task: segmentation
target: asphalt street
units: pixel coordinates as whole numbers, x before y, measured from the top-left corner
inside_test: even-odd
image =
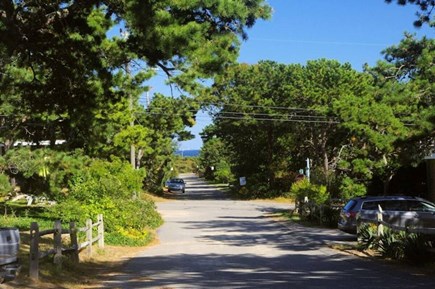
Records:
[[[166,223],[158,230],[159,244],[148,248],[127,263],[122,273],[105,282],[104,287],[109,288],[272,288],[353,288],[435,288],[435,277],[412,273],[413,270],[379,261],[366,259],[346,254],[329,248],[330,242],[348,242],[354,240],[353,236],[331,229],[308,228],[297,224],[277,221],[271,217],[277,210],[290,209],[289,205],[268,202],[236,201],[225,198],[221,188],[207,184],[193,174],[180,176],[187,181],[186,194],[174,194],[171,201],[158,203],[158,208]]]

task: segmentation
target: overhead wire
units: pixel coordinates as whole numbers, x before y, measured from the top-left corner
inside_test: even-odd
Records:
[[[213,119],[219,119],[238,120],[242,120],[246,121],[250,120],[261,121],[288,122],[311,123],[318,123],[337,124],[341,122],[335,120],[321,119],[307,119],[285,118],[283,117],[277,118],[259,117],[247,118],[243,116],[230,116],[220,115],[216,115],[212,117],[211,116],[208,118]],[[183,116],[183,114],[177,114],[166,112],[159,112],[161,113],[153,112],[148,112],[149,114],[154,115],[178,116]],[[204,118],[204,116],[201,117]]]

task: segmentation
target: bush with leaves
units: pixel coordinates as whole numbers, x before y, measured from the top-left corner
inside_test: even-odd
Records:
[[[292,185],[290,191],[290,195],[294,196],[298,205],[299,215],[304,219],[315,221],[322,222],[324,218],[323,210],[324,204],[331,198],[327,190],[326,186],[318,185],[311,183],[306,179],[304,179],[296,182]]]
[[[229,183],[234,181],[235,179],[232,173],[230,164],[224,160],[222,160],[216,165],[216,169],[214,174],[214,178],[216,182],[221,183]]]
[[[430,249],[434,250],[433,246],[435,243],[429,241],[427,236],[420,234],[415,234],[411,233],[413,234],[408,234],[405,240],[404,249],[404,255],[405,259],[411,263],[416,264],[426,264],[432,261],[435,261],[432,253],[431,255]]]
[[[378,244],[377,231],[377,225],[370,223],[359,223],[357,229],[357,236],[359,248],[362,250],[372,249],[376,249]]]
[[[404,241],[406,238],[406,232],[402,231],[398,232],[388,228],[384,228],[382,235],[378,237],[378,249],[382,256],[388,258],[399,260],[404,258]]]
[[[328,192],[326,186],[321,185],[317,185],[309,182],[307,179],[303,179],[294,183],[290,189],[290,193],[295,196],[298,201],[303,201],[307,197],[309,202],[319,205],[324,204],[330,197]]]
[[[144,174],[144,170],[133,170],[129,164],[118,159],[114,158],[112,162],[96,159],[90,161],[89,165],[73,175],[69,183],[69,187],[64,194],[58,205],[49,208],[46,215],[47,216],[54,219],[60,219],[65,222],[75,221],[82,224],[89,218],[95,221],[97,214],[103,214],[105,221],[105,229],[112,236],[109,240],[125,243],[129,235],[141,236],[139,239],[143,241],[147,240],[141,232],[156,228],[162,224],[162,218],[155,209],[154,201],[150,200],[142,200],[138,198],[134,198],[134,193],[138,194],[141,190],[141,185]],[[114,236],[127,231],[131,233],[118,238]]]
[[[9,181],[9,177],[1,173],[0,174],[0,197],[2,197],[8,194],[12,190],[12,186],[11,186]]]
[[[0,169],[15,177],[22,193],[37,195],[43,195],[57,201],[62,200],[63,195],[67,189],[69,179],[75,174],[81,171],[90,162],[90,158],[84,155],[82,151],[78,150],[73,152],[64,152],[46,148],[37,148],[23,147],[19,148],[9,149],[4,157],[0,162]]]
[[[359,183],[352,179],[348,177],[344,177],[341,181],[341,183],[339,187],[340,194],[340,198],[346,200],[348,200],[355,197],[361,196],[365,196],[367,193],[367,188],[365,184]]]
[[[396,260],[404,260],[419,265],[434,261],[429,249],[432,248],[432,243],[428,241],[427,237],[421,234],[409,233],[405,231],[396,231],[384,226],[382,235],[378,236],[378,226],[371,223],[360,223],[357,232],[359,248],[363,250],[371,249],[376,250],[385,258],[390,258]]]
[[[133,197],[134,192],[139,192],[142,187],[142,181],[145,175],[144,170],[135,170],[126,162],[124,162],[117,158],[114,158],[111,162],[98,159],[92,160],[89,165],[73,175],[69,183],[69,190],[65,196],[67,198],[71,198],[82,201],[84,203],[91,203],[100,201],[101,198],[106,197],[117,199],[127,199]]]

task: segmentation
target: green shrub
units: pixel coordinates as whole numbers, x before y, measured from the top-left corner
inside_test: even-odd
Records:
[[[159,227],[163,222],[160,214],[155,210],[155,206],[154,202],[150,201],[142,200],[134,200],[130,199],[128,200],[118,200],[114,209],[107,212],[106,220],[109,227],[114,230],[119,227],[125,228],[129,228],[133,229],[142,230],[149,228],[154,229]]]
[[[378,237],[378,249],[382,256],[388,258],[399,260],[404,258],[404,241],[406,237],[406,232],[403,231],[397,232],[385,227],[384,226],[383,234]]]
[[[405,260],[415,264],[421,265],[434,261],[429,249],[431,248],[431,244],[424,235],[406,232],[404,231],[396,231],[384,226],[383,233],[380,237],[377,234],[378,226],[371,223],[363,223],[358,226],[357,234],[359,247],[361,250],[372,249],[379,251],[384,258],[389,258],[397,260]]]
[[[9,178],[8,176],[0,173],[0,197],[2,197],[6,195],[10,192],[12,191],[12,186],[10,185]]]
[[[336,228],[338,223],[340,214],[340,210],[336,209],[332,207],[329,204],[327,205],[322,206],[322,224],[326,225],[329,227]]]
[[[106,231],[110,233],[116,232],[120,228],[142,231],[149,228],[154,229],[162,224],[162,220],[159,214],[155,209],[154,201],[148,200],[133,199],[133,193],[141,191],[141,184],[145,173],[141,170],[134,170],[128,163],[115,159],[111,162],[96,159],[90,162],[89,166],[80,171],[75,173],[71,180],[69,189],[60,200],[59,204],[51,207],[47,210],[46,216],[52,219],[60,219],[64,222],[69,222],[73,221],[78,222],[80,227],[85,223],[86,219],[96,220],[97,214],[103,214]]]
[[[216,182],[221,183],[229,183],[233,181],[234,181],[234,177],[231,171],[231,166],[225,161],[221,160],[217,165],[216,167],[216,171],[214,173],[214,178]]]
[[[357,232],[357,236],[359,248],[362,250],[372,249],[376,249],[378,245],[377,230],[377,225],[370,223],[362,223],[358,225]]]
[[[303,179],[294,183],[291,188],[290,193],[296,197],[299,202],[301,202],[307,197],[309,201],[317,205],[324,204],[330,197],[328,192],[326,186],[318,185],[310,183],[307,179]]]
[[[348,200],[355,197],[361,196],[365,196],[367,193],[367,189],[365,184],[356,183],[353,179],[346,177],[342,179],[341,184],[339,188],[339,190],[341,193],[340,199],[341,198],[345,200]]]
[[[153,235],[147,230],[143,230],[129,229],[119,228],[119,230],[105,234],[105,240],[108,244],[122,246],[144,246],[150,243],[153,239]]]
[[[142,186],[142,181],[145,175],[144,170],[135,170],[127,163],[116,158],[111,162],[97,159],[92,161],[89,166],[74,174],[69,184],[70,190],[66,197],[88,202],[94,202],[99,201],[100,198],[107,196],[118,199],[131,198],[134,192],[140,191]]]
[[[63,222],[77,222],[79,226],[83,226],[88,218],[96,221],[97,214],[103,214],[105,225],[105,230],[109,232],[114,232],[120,228],[142,230],[149,228],[154,229],[160,226],[163,222],[159,213],[155,210],[155,206],[152,201],[136,200],[131,199],[123,200],[116,200],[106,197],[101,199],[99,203],[81,203],[80,201],[72,199],[51,207],[47,209],[46,217],[53,219],[59,219]]]
[[[431,254],[429,250],[431,247],[431,242],[428,241],[426,236],[420,234],[416,234],[412,233],[407,235],[404,241],[404,258],[411,263],[422,265],[434,261]]]

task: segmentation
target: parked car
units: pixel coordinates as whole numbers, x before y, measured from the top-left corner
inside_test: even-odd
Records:
[[[367,221],[377,221],[380,207],[382,211],[382,220],[391,225],[398,228],[408,228],[422,232],[430,230],[435,233],[435,204],[421,198],[407,197],[398,197],[393,199],[379,200],[368,200],[364,201],[360,210],[357,215],[357,223]]]
[[[361,218],[367,218],[373,220],[377,220],[378,204],[385,212],[385,216],[384,221],[388,222],[389,219],[393,224],[399,224],[404,223],[400,220],[403,216],[404,219],[412,217],[409,216],[417,217],[418,213],[403,213],[405,212],[412,211],[417,212],[414,208],[419,206],[429,211],[425,214],[430,218],[435,218],[435,216],[430,211],[435,205],[421,198],[408,196],[368,196],[366,197],[357,197],[348,201],[341,211],[338,223],[338,228],[346,233],[356,234],[357,230],[357,215]],[[364,206],[364,215],[358,215]],[[403,208],[399,212],[399,207]]]
[[[183,193],[185,193],[185,183],[183,179],[178,178],[174,178],[172,179],[171,179],[166,182],[166,186],[168,190],[168,192],[176,191],[180,191]]]

